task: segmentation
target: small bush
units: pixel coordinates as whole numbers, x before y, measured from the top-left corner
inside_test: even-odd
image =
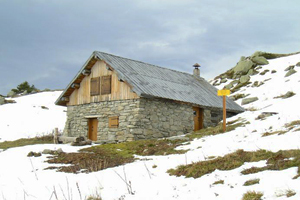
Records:
[[[26,93],[30,93],[37,90],[38,89],[34,87],[36,86],[32,85],[30,86],[28,82],[26,81],[18,85],[16,89],[13,89],[11,90],[18,94],[20,94],[26,91],[28,92]]]
[[[244,186],[248,186],[252,185],[257,184],[260,182],[260,179],[252,179],[247,181],[242,185]]]
[[[242,200],[261,200],[261,198],[263,195],[263,193],[259,192],[251,191],[249,191],[243,195]]]

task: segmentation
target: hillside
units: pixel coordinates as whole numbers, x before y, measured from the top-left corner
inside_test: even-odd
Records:
[[[140,159],[124,165],[105,169],[101,171],[93,170],[89,173],[80,173],[83,169],[77,170],[78,174],[59,172],[54,169],[43,170],[50,166],[67,166],[72,168],[72,164],[51,164],[47,163],[49,155],[43,153],[41,157],[27,157],[28,151],[41,152],[45,149],[56,150],[60,148],[65,152],[76,152],[82,147],[72,147],[68,144],[60,145],[49,144],[28,146],[8,149],[0,153],[0,160],[8,161],[0,163],[0,200],[9,199],[85,199],[89,196],[101,196],[103,200],[158,200],[173,199],[180,200],[193,199],[213,200],[235,199],[239,200],[249,191],[255,191],[265,199],[271,200],[296,199],[300,199],[300,151],[300,113],[297,104],[300,100],[300,54],[273,54],[256,52],[254,55],[242,58],[236,66],[212,80],[212,84],[221,89],[225,87],[232,90],[231,98],[246,109],[245,112],[228,119],[228,126],[236,126],[225,133],[221,133],[216,129],[208,129],[186,136],[187,140],[174,150],[187,150],[182,154],[164,154],[156,156],[147,153],[151,147],[158,148],[158,142],[147,146],[141,153],[136,152],[134,157]],[[56,127],[62,128],[64,119],[60,114],[46,114],[53,109],[60,113],[64,111],[51,107],[50,97],[44,98],[49,99],[49,104],[34,101],[41,98],[26,96],[16,100],[17,104],[7,104],[0,107],[1,122],[0,131],[1,137],[12,140],[21,137],[27,137],[43,133],[51,132],[51,128]],[[30,129],[34,124],[23,126],[24,117],[29,119],[25,122],[37,121],[41,123],[53,120],[51,126],[46,123],[34,131]],[[23,117],[10,119],[4,117],[18,110],[22,112]],[[124,146],[112,146],[119,152],[125,152]],[[2,120],[14,128],[10,129],[2,124]],[[18,103],[22,102],[24,97],[24,105],[17,108]],[[42,105],[47,106],[49,110],[40,109]],[[27,118],[26,113],[36,113]],[[43,120],[46,115],[54,118]],[[8,132],[15,136],[8,136],[3,132]],[[51,101],[56,99],[53,95]],[[92,146],[97,149],[97,144]]]
[[[57,91],[53,92],[43,92],[34,94],[26,95],[14,98],[5,98],[8,100],[14,100],[16,103],[5,104],[0,106],[0,142],[14,140],[21,138],[29,138],[34,137],[38,135],[46,135],[52,133],[53,129],[57,127],[60,131],[63,129],[66,118],[66,108],[54,105],[54,102],[58,97],[61,93],[61,91]]]

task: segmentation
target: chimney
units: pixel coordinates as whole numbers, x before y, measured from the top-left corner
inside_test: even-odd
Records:
[[[193,70],[193,75],[196,77],[200,77],[200,68],[199,70],[200,64],[196,63],[192,66],[196,68]]]

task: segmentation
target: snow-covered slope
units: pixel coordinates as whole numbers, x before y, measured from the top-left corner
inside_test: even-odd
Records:
[[[21,138],[29,138],[34,137],[38,135],[43,135],[47,134],[52,133],[53,129],[57,127],[61,130],[64,128],[66,117],[65,107],[57,106],[54,103],[61,93],[61,91],[55,91],[53,92],[43,92],[9,99],[16,101],[16,103],[9,104],[5,104],[0,106],[0,142],[14,140]]]
[[[262,149],[274,151],[289,149],[300,149],[300,126],[296,125],[290,129],[284,126],[288,123],[300,119],[300,109],[298,105],[300,101],[300,66],[295,66],[300,60],[300,54],[268,60],[270,64],[255,67],[258,73],[250,76],[250,82],[231,95],[242,94],[247,96],[236,101],[240,105],[244,98],[257,97],[257,101],[244,105],[247,111],[229,119],[231,121],[241,118],[251,122],[245,126],[226,133],[194,140],[177,148],[182,149],[188,149],[188,153],[181,155],[157,156],[140,157],[145,159],[133,163],[88,174],[68,174],[51,170],[43,170],[49,164],[45,163],[46,156],[35,158],[25,157],[29,151],[41,151],[46,148],[54,149],[61,148],[67,152],[75,151],[79,148],[66,145],[38,145],[9,149],[0,153],[0,199],[83,199],[90,194],[100,194],[103,200],[154,200],[164,200],[168,199],[185,200],[211,200],[215,199],[224,200],[240,200],[245,192],[253,190],[263,192],[263,199],[282,200],[288,197],[280,195],[290,190],[297,194],[287,199],[300,199],[300,178],[292,179],[297,173],[297,166],[281,171],[267,171],[246,175],[241,174],[242,170],[253,166],[261,167],[266,165],[266,161],[247,163],[235,169],[227,171],[217,170],[200,178],[190,178],[170,176],[166,171],[177,166],[205,160],[212,156],[222,156],[240,149],[251,151]],[[126,185],[117,173],[123,177],[126,171],[126,178],[131,184],[134,195],[128,193]],[[292,65],[294,66],[294,70],[299,72],[285,78],[285,69]],[[243,186],[246,180],[259,178],[261,183],[250,186]],[[265,137],[261,137],[265,132],[285,131],[285,134],[275,134]],[[291,91],[296,94],[288,98],[276,98]],[[222,88],[232,80],[228,80],[226,83],[222,83],[217,87]],[[257,87],[253,85],[256,81],[265,83]],[[224,180],[224,184],[212,185],[219,180]],[[260,75],[265,69],[269,71]],[[154,164],[157,168],[151,168]],[[1,134],[4,127],[1,127]]]

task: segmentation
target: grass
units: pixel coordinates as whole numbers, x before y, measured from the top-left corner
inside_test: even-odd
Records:
[[[288,131],[284,131],[280,130],[281,131],[266,132],[262,134],[262,137],[264,137],[277,134],[280,135],[284,134]]]
[[[293,121],[285,125],[286,128],[292,128],[290,127],[294,128],[295,126],[299,126],[300,124],[300,120],[296,120],[294,121]]]
[[[210,127],[203,129],[202,129],[191,134],[190,134],[186,136],[190,138],[189,139],[201,138],[205,136],[215,135],[224,133],[223,130],[223,125],[224,124],[220,123],[218,125],[214,127]],[[244,126],[247,124],[249,124],[249,122],[244,119],[240,118],[238,119],[233,121],[227,122],[226,132],[229,132],[236,129],[236,128]]]
[[[286,197],[290,197],[296,195],[296,192],[292,190],[291,191],[290,189],[286,191]]]
[[[289,189],[284,192],[276,195],[278,197],[286,196],[287,197],[291,197],[297,194],[296,193],[294,190]]]
[[[243,175],[252,174],[267,170],[282,170],[287,169],[293,167],[298,167],[298,174],[293,178],[298,178],[300,175],[300,150],[285,150],[283,151],[279,151],[275,153],[271,153],[270,155],[266,156],[265,155],[267,162],[267,166],[261,167],[253,167],[246,169],[241,172]]]
[[[271,156],[272,152],[261,150],[254,152],[247,152],[243,150],[237,150],[236,152],[226,155],[223,157],[218,157],[212,160],[203,161],[186,165],[181,165],[179,166],[175,169],[169,169],[168,172],[171,175],[182,176],[197,178],[210,173],[217,169],[222,170],[231,170],[237,168],[241,166],[246,162],[254,162],[266,159]]]
[[[242,200],[261,200],[261,198],[263,195],[263,193],[254,191],[249,191],[243,195]]]
[[[34,138],[30,138],[20,139],[13,141],[9,141],[1,142],[0,145],[0,149],[4,149],[5,150],[10,148],[19,147],[30,145],[39,144],[52,144],[53,142],[53,136],[51,135],[47,135],[43,136],[38,136]]]
[[[81,149],[79,153],[62,153],[55,155],[47,161],[48,163],[63,164],[70,164],[69,166],[65,166],[57,167],[58,171],[73,173],[85,172],[86,173],[102,170],[108,168],[117,166],[132,162],[135,160],[134,155],[148,156],[153,155],[161,155],[178,154],[185,153],[187,150],[175,150],[176,147],[182,144],[183,140],[170,140],[165,139],[161,140],[143,140],[113,144],[109,144],[99,145],[83,149]],[[48,168],[53,170],[53,167]]]
[[[218,180],[220,181],[216,181],[212,184],[215,185],[220,184],[224,184],[224,180]]]
[[[242,185],[244,186],[248,186],[256,184],[259,184],[260,180],[261,179],[252,179],[247,181]]]
[[[282,170],[287,169],[293,167],[298,167],[298,175],[293,178],[298,178],[300,175],[300,150],[290,150],[280,151],[276,152],[276,153],[264,150],[261,150],[253,152],[249,152],[242,150],[237,150],[235,153],[228,154],[223,157],[219,157],[212,160],[203,161],[194,163],[187,165],[181,165],[174,169],[169,169],[168,172],[170,175],[191,177],[196,178],[202,177],[204,175],[211,173],[216,169],[221,170],[230,170],[235,169],[241,166],[246,162],[255,162],[263,160],[267,160],[267,166],[263,167],[253,167],[246,169],[241,172],[243,175],[256,173],[267,170]]]

